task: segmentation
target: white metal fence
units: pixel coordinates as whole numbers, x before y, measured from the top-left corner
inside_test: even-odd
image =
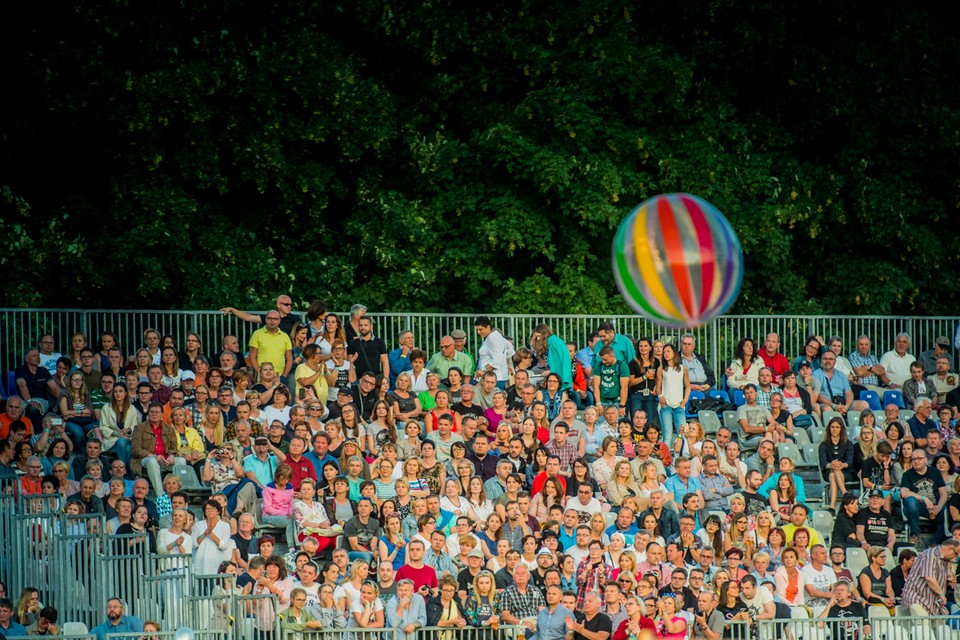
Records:
[[[224,335],[237,335],[243,345],[258,326],[215,311],[35,309],[0,309],[0,372],[9,372],[22,363],[25,348],[37,345],[41,334],[50,333],[55,336],[58,351],[67,351],[72,333],[83,332],[94,347],[102,332],[115,332],[125,353],[129,354],[142,345],[143,331],[150,327],[165,335],[173,335],[178,346],[182,346],[187,332],[197,332],[201,337],[206,354],[218,352]],[[960,317],[826,316],[745,315],[721,317],[691,332],[697,337],[699,351],[707,357],[711,365],[723,369],[731,357],[738,339],[749,336],[761,344],[767,332],[776,332],[781,335],[783,353],[790,357],[803,353],[802,347],[808,335],[839,336],[844,340],[845,352],[850,352],[860,334],[871,336],[877,353],[891,349],[897,333],[906,331],[912,338],[914,354],[931,348],[937,336],[955,337]],[[488,314],[495,326],[519,345],[526,343],[534,327],[542,322],[551,326],[555,334],[582,347],[601,322],[612,321],[620,332],[636,338],[644,336],[674,339],[682,332],[663,329],[636,315],[526,315]],[[395,348],[399,332],[409,329],[414,332],[416,344],[430,353],[436,351],[439,338],[455,329],[463,329],[468,335],[467,350],[474,354],[479,346],[472,324],[478,314],[392,313],[371,312],[377,334],[384,338],[389,348]],[[349,314],[340,313],[345,323]]]

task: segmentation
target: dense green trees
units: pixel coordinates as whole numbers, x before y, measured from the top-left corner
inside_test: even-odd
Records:
[[[7,114],[3,123],[0,228],[9,248],[0,260],[7,282],[0,303],[13,306],[210,307],[227,304],[263,306],[282,290],[303,301],[321,296],[340,308],[358,300],[380,310],[627,311],[614,287],[608,255],[613,229],[633,205],[655,193],[686,190],[712,201],[738,229],[748,262],[744,290],[733,312],[942,313],[956,310],[950,295],[960,280],[958,192],[960,90],[949,78],[959,50],[948,17],[930,3],[900,7],[820,2],[792,12],[779,3],[687,2],[376,2],[190,3],[146,7],[135,3],[75,0],[71,6],[23,6],[3,46]]]

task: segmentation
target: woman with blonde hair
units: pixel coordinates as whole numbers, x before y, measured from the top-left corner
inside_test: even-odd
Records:
[[[488,570],[481,570],[473,580],[472,589],[466,600],[464,608],[464,615],[470,627],[497,629],[500,623],[499,615],[501,610],[500,599],[495,587],[494,574]]]
[[[205,451],[208,453],[221,446],[225,440],[225,430],[224,426],[223,415],[219,407],[215,403],[207,406],[202,421],[197,430],[203,438]]]
[[[622,506],[624,498],[631,497],[636,498],[641,495],[641,489],[634,478],[630,462],[626,460],[622,460],[615,463],[613,474],[606,487],[606,496],[609,503],[615,506]]]
[[[405,371],[400,373],[397,377],[394,390],[389,394],[389,400],[393,402],[394,412],[394,417],[398,423],[405,423],[418,420],[423,411],[417,394],[412,392],[413,384],[413,379],[409,372]]]

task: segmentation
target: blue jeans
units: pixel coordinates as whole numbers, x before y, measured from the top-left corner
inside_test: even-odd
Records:
[[[372,563],[373,559],[373,554],[369,552],[348,551],[348,557],[351,562],[358,559],[364,560],[369,563]]]
[[[581,410],[594,404],[594,399],[592,391],[588,390],[585,399],[582,399],[577,391],[573,390],[568,392],[568,397],[577,405],[577,410]]]
[[[633,417],[638,410],[642,410],[646,413],[648,420],[648,424],[660,426],[659,409],[657,396],[653,395],[652,393],[645,396],[640,392],[636,392],[629,395],[627,401],[627,416],[632,423]],[[673,444],[668,441],[667,444]]]
[[[130,466],[132,447],[132,442],[128,438],[120,437],[113,446],[112,449],[116,454],[118,458],[124,462],[128,469]]]
[[[924,502],[912,496],[903,499],[903,514],[908,523],[910,535],[919,535],[920,531],[920,516],[925,515],[929,517],[929,512]],[[933,520],[936,525],[934,531],[935,542],[938,543],[944,539],[943,524],[944,511],[942,509]]]
[[[675,434],[679,433],[679,427],[686,423],[685,410],[683,406],[672,408],[668,406],[664,406],[659,408],[659,415],[662,428],[662,437],[664,442],[669,446],[673,445]]]
[[[73,445],[73,451],[79,453],[85,452],[86,440],[86,434],[82,425],[76,423],[71,421],[65,421],[64,428],[67,436],[71,441]]]

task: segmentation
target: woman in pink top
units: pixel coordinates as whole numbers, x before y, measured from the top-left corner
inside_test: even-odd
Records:
[[[677,615],[678,610],[677,601],[673,595],[665,594],[659,601],[658,611],[654,621],[658,637],[664,640],[683,640],[686,636],[687,624],[685,619]]]
[[[287,529],[287,540],[293,544],[293,527],[292,508],[294,496],[294,489],[291,482],[292,476],[292,469],[288,464],[280,463],[274,474],[274,481],[265,486],[262,493],[263,500],[262,519],[263,523]]]

